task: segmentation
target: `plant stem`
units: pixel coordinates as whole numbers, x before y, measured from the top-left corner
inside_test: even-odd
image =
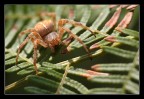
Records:
[[[63,75],[62,79],[56,92],[56,94],[60,94],[60,89],[62,88],[65,81],[66,76],[67,76],[70,65],[69,63],[66,67],[65,71]]]
[[[86,54],[86,55],[79,56],[71,59],[69,60],[64,61],[56,64],[60,65],[66,65],[74,63],[76,63],[83,60],[90,57],[89,56],[89,55]],[[100,49],[96,51],[92,53],[91,52],[91,56],[92,58],[102,53],[102,51],[104,50]]]
[[[23,78],[9,85],[5,87],[5,90],[6,92],[12,89],[16,88],[21,85],[25,82],[26,77],[24,78]]]

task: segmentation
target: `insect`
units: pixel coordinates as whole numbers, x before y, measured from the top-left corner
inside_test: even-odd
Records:
[[[16,58],[16,63],[17,65],[19,55],[21,50],[27,43],[30,39],[32,42],[34,47],[33,62],[34,67],[36,72],[36,74],[38,74],[38,70],[36,65],[37,61],[37,48],[39,44],[45,48],[50,48],[53,53],[55,52],[55,50],[54,48],[56,45],[63,44],[67,46],[69,45],[67,43],[71,41],[72,38],[76,39],[80,43],[81,43],[84,48],[89,55],[90,57],[90,55],[89,51],[87,47],[79,37],[73,33],[71,31],[69,28],[65,28],[64,25],[65,23],[71,24],[75,26],[79,26],[87,30],[88,30],[95,36],[94,32],[88,27],[84,25],[79,22],[74,21],[72,20],[64,19],[60,19],[57,24],[58,26],[57,33],[56,30],[56,14],[52,12],[44,12],[40,14],[40,17],[47,16],[51,17],[51,19],[45,20],[43,20],[37,23],[34,27],[34,28],[27,29],[23,31],[19,34],[19,38],[23,35],[29,33],[29,34],[23,42],[19,45]],[[68,33],[69,35],[69,37],[64,41],[66,42],[61,41],[62,37],[63,37],[64,33]]]

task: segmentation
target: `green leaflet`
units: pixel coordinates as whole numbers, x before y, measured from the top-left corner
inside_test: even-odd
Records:
[[[57,89],[58,83],[52,80],[44,78],[45,77],[41,77],[30,75],[32,76],[28,76],[27,79],[27,80],[31,82],[36,82],[34,81],[38,82],[36,84],[40,85],[44,85],[42,86],[47,89],[48,88],[54,88],[50,90],[53,91],[55,91],[56,87]],[[65,91],[65,94],[67,92],[71,92],[71,94],[74,94],[74,92],[69,91],[66,89],[64,87],[62,91]]]
[[[7,36],[6,35],[5,44],[6,48],[8,46],[9,44],[9,47],[12,40],[13,40],[16,35],[17,30],[14,28],[13,27]],[[15,24],[18,26],[15,26],[19,29],[23,27],[21,26],[25,25],[23,23],[25,22],[22,20],[17,21]]]
[[[102,47],[104,50],[105,51],[115,55],[117,55],[124,58],[133,59],[135,55],[135,52],[125,50],[118,48],[105,46],[102,46]]]
[[[93,30],[97,30],[97,28],[101,25],[108,15],[110,13],[108,8],[106,6],[105,9],[104,7],[102,11],[99,15],[97,19],[96,17],[96,20],[95,20],[90,28]],[[88,30],[86,31],[82,34],[79,36],[82,40],[87,39],[85,38],[89,39],[87,37],[91,34]],[[77,47],[80,46],[81,46],[81,45],[77,43],[73,42],[72,44],[71,42],[71,46],[73,44],[73,46],[77,46]],[[93,36],[91,37],[94,38],[90,40],[92,40],[96,39],[94,40],[101,38],[101,36],[100,38],[98,34],[96,38]],[[74,44],[75,43],[75,45]]]
[[[7,60],[14,57],[16,56],[10,53],[6,53],[8,54],[5,54],[5,60]]]
[[[125,91],[123,92],[128,91],[135,94],[139,94],[139,90],[138,92],[139,88],[139,77],[137,77],[139,74],[136,69],[136,67],[137,67],[139,66],[135,63],[137,63],[137,59],[139,58],[139,51],[138,51],[135,56],[133,60],[133,65],[132,65],[127,77],[125,82],[123,86],[123,91]],[[135,78],[136,82],[132,81],[133,78],[134,80]]]
[[[58,83],[52,80],[46,78],[33,75],[29,75],[27,78],[27,80],[31,83],[37,82],[34,84],[38,84],[39,86],[39,87],[43,85],[44,88],[51,88],[53,92],[54,90],[55,92],[56,87],[57,89]]]
[[[28,66],[31,66],[31,64],[29,64],[28,62],[23,62],[23,63],[18,64],[17,66],[13,66],[13,67],[7,69],[6,72],[15,72],[19,70],[28,67]],[[17,67],[17,66],[19,66]]]
[[[127,37],[117,37],[115,38],[119,41],[116,42],[118,42],[129,45],[134,47],[139,48],[139,41],[132,39],[131,39]]]
[[[49,75],[50,75],[60,80],[62,76],[62,74],[58,72],[54,71],[56,70],[49,69],[42,67],[40,67],[39,70],[43,72],[45,72]]]
[[[134,80],[139,81],[139,71],[135,68],[134,70],[133,68],[131,75],[130,73],[131,78],[136,79]]]
[[[130,91],[130,92],[135,94],[139,94],[138,89],[139,91],[139,86],[137,85],[138,84],[131,81],[128,81],[126,87],[125,85],[126,90]]]
[[[109,7],[104,7],[102,11],[101,12],[92,25],[91,29],[92,28],[94,30],[98,29],[98,28],[104,21],[110,12],[108,8]]]
[[[30,66],[32,67],[25,68],[17,72],[17,75],[27,75],[35,72],[34,67],[35,66]]]
[[[28,87],[23,88],[28,92],[34,94],[52,94],[52,92],[47,91],[47,90],[36,87],[30,86]]]
[[[5,36],[7,36],[7,35],[11,29],[15,22],[15,20],[8,20],[10,21],[6,22],[5,27]]]
[[[133,64],[129,63],[128,64],[126,63],[114,63],[110,64],[97,64],[97,66],[93,67],[96,71],[110,72],[116,72],[114,73],[119,72],[128,72],[130,70],[130,66]]]
[[[84,12],[82,17],[80,21],[83,25],[87,25],[85,24],[87,23],[89,19],[91,14],[91,10],[89,8],[85,8],[85,12]],[[74,27],[76,28],[72,29],[72,32],[76,34],[77,33],[81,30],[83,29],[80,27]]]
[[[84,13],[80,21],[83,25],[87,25],[85,24],[87,23],[89,19],[91,14],[91,10],[87,8]],[[81,30],[83,29],[80,27],[76,27],[71,31],[76,34],[77,33]],[[75,40],[75,41],[70,44],[75,44],[73,43],[79,42]],[[81,37],[80,36],[80,38],[81,38]]]
[[[122,29],[122,32],[131,36],[135,36],[133,37],[139,38],[139,32],[133,30],[127,29]]]
[[[80,83],[76,81],[69,78],[66,78],[65,83],[67,85],[71,87],[76,89],[77,90],[81,93],[83,94],[87,92],[89,90],[87,88]],[[62,74],[57,72],[54,70],[52,70],[44,68],[40,68],[40,70],[45,71],[47,74],[52,76],[55,77],[60,80],[62,78]]]
[[[96,83],[110,84],[115,84],[113,85],[118,84],[123,84],[123,83],[125,80],[126,76],[118,75],[110,75],[108,76],[104,77],[106,76],[97,76],[90,79],[89,80]]]
[[[65,66],[59,64],[58,66],[58,64],[54,64],[46,62],[43,62],[42,65],[43,66],[47,68],[62,69],[66,68],[65,67]]]
[[[38,18],[33,18],[32,20],[28,21],[28,22],[24,27],[23,25],[22,31],[26,29],[34,28],[33,27],[35,23],[36,25],[36,23],[38,20]],[[23,35],[20,39],[20,40],[17,38],[15,43],[13,44],[12,48],[15,52],[17,49],[18,45],[20,45],[24,39],[25,39],[26,35]],[[25,45],[24,49],[28,49],[23,51],[20,53],[26,56],[26,53],[30,53],[32,51],[33,47],[31,42],[30,42],[26,45]],[[28,32],[28,34],[29,34],[29,33]]]
[[[23,88],[28,92],[34,94],[54,94],[54,93],[41,88],[30,86],[28,87]],[[76,94],[76,93],[64,88],[61,89],[61,94]]]
[[[64,94],[78,94],[76,93],[75,92],[62,87],[61,90],[61,92],[59,93]]]
[[[91,93],[92,94],[117,94],[122,93],[123,94],[121,89],[119,88],[93,88],[92,90],[91,88],[87,94]]]
[[[5,65],[11,65],[15,64],[15,57],[6,61],[4,62],[6,62]],[[25,61],[21,59],[21,60],[18,61],[20,62]]]

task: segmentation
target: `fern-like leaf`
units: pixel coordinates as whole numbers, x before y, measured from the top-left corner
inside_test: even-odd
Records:
[[[118,6],[112,7],[108,5],[56,5],[58,6],[52,5],[5,5],[5,70],[5,93],[8,94],[56,94],[56,92],[63,76],[66,66],[70,65],[69,69],[67,70],[67,74],[59,91],[60,94],[139,94],[139,32],[135,25],[139,21],[138,17],[139,13],[139,6],[134,6],[134,8],[126,8],[130,6]],[[69,28],[74,33],[90,48],[90,52],[92,59],[90,61],[89,57],[82,47],[80,43],[75,40],[71,42],[67,49],[70,52],[66,54],[61,54],[60,51],[63,50],[63,46],[59,45],[56,49],[56,53],[52,54],[49,48],[47,49],[40,47],[37,49],[39,50],[37,63],[39,74],[35,75],[32,57],[33,53],[33,46],[31,42],[28,43],[21,52],[19,56],[18,65],[15,65],[15,60],[17,53],[17,49],[21,42],[25,39],[27,35],[25,35],[18,40],[17,37],[20,32],[26,29],[34,27],[34,26],[40,19],[37,14],[42,11],[55,12],[56,14],[56,23],[62,18],[78,21],[87,26],[95,32],[96,38],[88,31],[80,27],[75,27],[69,24],[63,26]],[[67,38],[67,35],[64,35],[63,39]]]

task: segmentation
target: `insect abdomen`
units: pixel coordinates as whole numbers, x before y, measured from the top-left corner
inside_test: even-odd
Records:
[[[44,39],[44,40],[47,44],[51,44],[53,46],[58,45],[60,41],[59,36],[56,32],[52,32],[48,34]]]
[[[39,36],[44,36],[49,33],[53,31],[54,27],[54,23],[50,20],[46,20],[42,21],[36,24],[34,28],[35,28],[35,30],[41,35]]]

